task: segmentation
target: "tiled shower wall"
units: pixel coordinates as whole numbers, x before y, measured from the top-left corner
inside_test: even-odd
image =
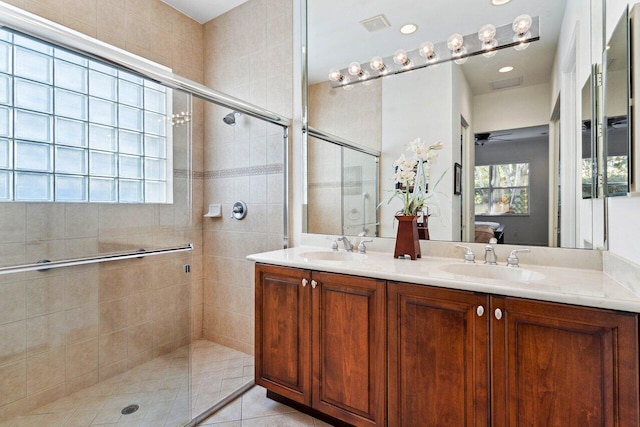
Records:
[[[205,180],[204,203],[223,203],[223,217],[206,219],[203,225],[204,262],[205,268],[203,333],[205,338],[250,354],[254,353],[254,299],[253,264],[245,259],[248,254],[263,251],[281,249],[283,244],[283,141],[282,128],[244,116],[239,117],[235,127],[224,124],[222,119],[230,110],[215,106],[207,106],[205,113]],[[205,24],[205,84],[216,89],[292,118],[293,94],[293,30],[293,0],[252,0]],[[247,218],[241,221],[229,219],[231,204],[237,200],[244,200],[248,205]]]
[[[195,340],[202,332],[202,220],[204,104],[194,99],[193,106],[192,189],[189,184],[187,148],[178,149],[174,185],[175,205],[64,204],[58,203],[8,203],[0,205],[0,255],[3,265],[21,264],[41,259],[60,259],[135,248],[163,247],[193,242],[196,250],[188,255],[166,256],[45,272],[2,276],[0,291],[0,421],[9,418],[118,373],[188,343],[190,329]],[[174,72],[199,82],[203,81],[203,27],[159,0],[6,0],[11,4],[172,68]],[[184,274],[181,267],[186,263],[192,264],[191,275]]]
[[[374,81],[369,85],[354,85],[351,90],[333,89],[328,81],[312,84],[309,88],[309,123],[312,127],[374,150],[381,150],[381,116],[382,78]],[[309,143],[308,200],[307,217],[309,233],[343,234],[340,214],[342,194],[340,149],[332,144],[312,138]],[[348,234],[358,234],[356,230]]]

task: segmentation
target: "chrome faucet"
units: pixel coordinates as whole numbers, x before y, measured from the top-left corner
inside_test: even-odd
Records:
[[[358,248],[358,253],[362,254],[366,254],[366,249],[365,243],[369,243],[373,242],[373,239],[364,239],[360,241],[357,248]]]
[[[497,265],[497,258],[494,249],[492,245],[497,243],[497,239],[493,238],[491,238],[488,243],[484,248],[485,253],[484,254],[484,263],[486,264],[493,265]]]
[[[345,251],[349,252],[353,252],[353,245],[346,236],[342,236],[335,239],[338,241],[342,241],[344,245]]]
[[[513,250],[507,258],[507,267],[511,267],[515,268],[519,267],[519,258],[517,257],[517,253],[526,253],[531,251],[528,249],[516,249],[518,250]]]
[[[465,249],[464,259],[464,263],[470,264],[474,264],[475,262],[475,255],[471,249],[467,246],[459,244],[454,245],[458,247]]]

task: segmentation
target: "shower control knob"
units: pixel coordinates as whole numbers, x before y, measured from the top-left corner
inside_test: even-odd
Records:
[[[237,219],[238,220],[242,220],[246,216],[247,210],[247,206],[245,202],[241,201],[238,201],[234,203],[234,204],[231,211],[231,218]]]

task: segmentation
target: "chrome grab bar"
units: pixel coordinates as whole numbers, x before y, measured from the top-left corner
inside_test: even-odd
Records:
[[[114,261],[137,258],[143,258],[151,256],[174,253],[193,251],[193,243],[188,243],[187,245],[181,246],[147,251],[143,249],[139,249],[135,251],[124,252],[92,256],[88,257],[46,262],[28,264],[5,267],[0,268],[0,275],[7,274],[36,271],[45,271],[50,269],[83,265]]]

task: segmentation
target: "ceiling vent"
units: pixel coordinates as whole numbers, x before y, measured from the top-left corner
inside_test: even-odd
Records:
[[[359,22],[364,26],[366,30],[370,32],[374,32],[380,30],[390,27],[390,23],[389,22],[384,15],[381,14],[367,19]]]
[[[522,77],[518,77],[514,78],[502,80],[491,82],[491,86],[493,90],[497,90],[509,88],[518,86],[522,85],[523,79]]]

